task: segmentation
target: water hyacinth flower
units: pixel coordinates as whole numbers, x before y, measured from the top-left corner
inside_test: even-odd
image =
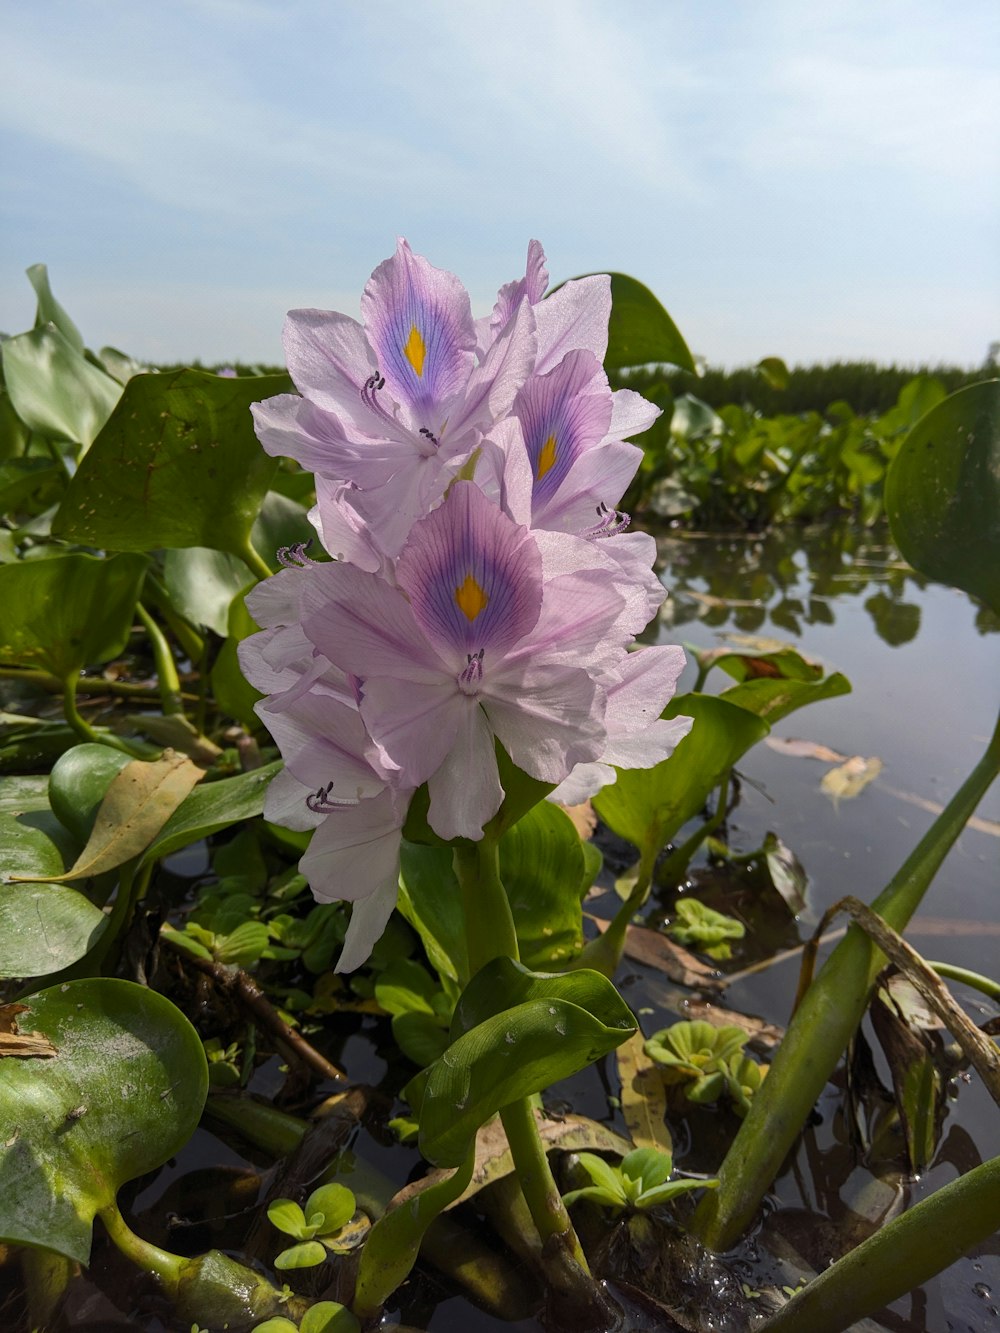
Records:
[[[535,322],[530,303],[524,299],[480,356],[469,296],[456,277],[433,267],[401,240],[394,255],[375,269],[362,297],[363,324],[336,312],[296,309],[287,318],[283,337],[288,368],[301,395],[280,395],[254,407],[255,427],[267,452],[292,457],[327,481],[340,484],[339,503],[353,508],[360,523],[372,528],[390,556],[399,551],[410,523],[440,498],[449,480],[477,447],[484,433],[507,414],[515,394],[535,363]]]
[[[253,408],[263,447],[295,458],[316,473],[317,506],[311,516],[333,561],[312,561],[299,549],[281,554],[286,568],[253,591],[246,604],[262,629],[239,649],[243,671],[266,696],[256,708],[285,758],[286,770],[269,789],[266,817],[315,832],[301,865],[318,899],[350,898],[355,908],[340,968],[357,966],[367,956],[395,903],[402,829],[413,792],[426,785],[428,825],[442,840],[480,839],[505,800],[497,752],[567,802],[580,800],[614,778],[614,767],[647,767],[665,758],[690,726],[690,719],[660,720],[685,660],[679,647],[629,649],[665,596],[653,571],[654,539],[625,531],[629,521],[615,509],[642,456],[624,437],[648,427],[658,410],[630,391],[612,392],[601,365],[607,342],[610,286],[607,276],[567,284],[549,298],[542,247],[530,243],[525,277],[502,288],[491,316],[474,323],[464,288],[400,242],[394,255],[375,270],[362,299],[362,324],[334,312],[292,311],[284,331],[289,367],[302,396],[281,395]]]

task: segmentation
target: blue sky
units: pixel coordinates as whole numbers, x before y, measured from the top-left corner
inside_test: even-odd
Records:
[[[280,328],[286,308],[317,305],[356,314],[363,282],[401,234],[436,264],[459,273],[483,314],[500,284],[522,271],[528,237],[543,240],[553,280],[606,268],[631,272],[657,292],[695,351],[715,364],[744,364],[773,353],[796,363],[849,357],[977,365],[1000,332],[1000,8],[994,0],[836,0],[822,7],[797,0],[507,0],[472,5],[454,0],[161,0],[0,0],[0,328],[16,333],[33,322],[33,296],[22,269],[46,261],[56,292],[93,346],[109,343],[150,360],[280,359]]]

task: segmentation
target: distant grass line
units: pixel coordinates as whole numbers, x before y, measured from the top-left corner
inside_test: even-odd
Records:
[[[791,367],[786,389],[772,389],[753,366],[726,371],[709,367],[702,376],[666,367],[648,367],[622,372],[615,379],[616,387],[629,387],[638,391],[655,384],[666,383],[674,395],[691,394],[715,409],[731,404],[751,406],[765,416],[795,415],[812,410],[823,414],[832,402],[846,401],[856,415],[881,414],[893,407],[903,386],[918,375],[932,375],[940,380],[949,394],[968,384],[999,373],[995,364],[971,369],[952,366],[912,366],[880,365],[873,362],[838,361],[833,363]]]
[[[691,394],[715,409],[729,404],[750,405],[765,416],[813,411],[824,413],[831,403],[844,400],[857,415],[880,414],[893,407],[903,386],[917,375],[928,374],[940,379],[949,393],[978,380],[999,374],[996,364],[971,369],[947,365],[921,366],[880,365],[873,362],[838,361],[790,368],[788,386],[782,390],[770,388],[753,366],[728,370],[708,367],[701,377],[672,368],[655,366],[617,373],[611,377],[615,387],[629,387],[639,391],[654,384],[666,383],[674,395]],[[205,365],[197,361],[158,366],[162,372],[180,369],[187,365],[216,372],[222,369],[233,369],[240,375],[285,373],[284,366],[236,362]]]

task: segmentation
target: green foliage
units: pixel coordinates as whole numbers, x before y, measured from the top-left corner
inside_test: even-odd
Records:
[[[271,1201],[266,1214],[274,1227],[301,1242],[278,1253],[273,1265],[280,1270],[312,1267],[326,1260],[328,1250],[347,1250],[353,1246],[340,1244],[343,1231],[356,1213],[355,1195],[346,1187],[336,1182],[330,1182],[319,1187],[310,1194],[303,1208],[291,1199],[281,1198]]]
[[[680,944],[694,948],[718,960],[728,959],[731,955],[730,940],[744,938],[745,926],[737,920],[708,907],[696,899],[688,897],[680,897],[673,907],[674,919],[666,929],[668,934]]]
[[[572,1190],[564,1195],[564,1202],[569,1205],[581,1199],[586,1199],[617,1212],[627,1209],[641,1211],[669,1202],[681,1194],[717,1186],[718,1181],[713,1179],[688,1179],[670,1180],[673,1170],[673,1157],[671,1153],[653,1148],[638,1148],[626,1155],[618,1166],[613,1166],[594,1153],[581,1152],[574,1159],[579,1172],[589,1180],[589,1184]]]
[[[920,572],[968,592],[1000,615],[1000,380],[990,380],[964,389],[939,403],[909,432],[892,465],[886,487],[886,506],[894,539],[904,557]]]
[[[463,994],[452,1021],[452,1043],[427,1070],[419,1112],[421,1153],[437,1166],[458,1166],[464,1161],[478,1129],[498,1110],[582,1069],[623,1042],[636,1029],[633,1017],[611,983],[595,971],[583,970],[564,975],[535,974],[506,958],[498,958],[475,976]]]
[[[667,1082],[683,1084],[687,1100],[699,1104],[716,1101],[723,1093],[727,1094],[740,1117],[746,1114],[753,1094],[760,1085],[766,1070],[742,1052],[748,1035],[737,1026],[716,1027],[703,1020],[678,1022],[653,1034],[645,1044],[644,1050],[661,1068]]]
[[[127,981],[81,979],[27,997],[21,1019],[22,1029],[38,1033],[52,1044],[52,1054],[4,1059],[4,1077],[0,1084],[0,1141],[7,1146],[0,1158],[0,1238],[15,1243],[42,1246],[86,1265],[89,1259],[94,1213],[113,1203],[120,1185],[162,1164],[187,1141],[198,1122],[207,1091],[207,1067],[201,1043],[187,1019],[164,997]]]
[[[258,446],[249,412],[250,404],[287,388],[285,376],[225,380],[199,371],[182,371],[169,375],[142,375],[131,378],[114,412],[73,477],[52,528],[56,536],[118,551],[148,551],[160,548],[196,546],[225,551],[242,558],[246,553],[251,529],[278,463]]]
[[[821,519],[842,512],[858,515],[866,523],[873,523],[883,512],[882,488],[887,468],[907,431],[946,395],[941,381],[921,375],[902,386],[894,406],[879,416],[860,414],[843,400],[793,414],[779,407],[766,416],[745,400],[706,401],[700,381],[681,394],[676,384],[663,379],[638,386],[663,409],[663,414],[640,439],[645,455],[640,471],[625,500],[626,509],[645,508],[661,518],[685,518],[697,526],[762,528],[772,523]],[[773,357],[764,363],[774,379]]]
[[[0,630],[0,661],[43,669],[63,680],[90,664],[107,662],[120,654],[125,647],[146,569],[146,559],[137,555],[115,555],[104,559],[83,553],[56,553],[56,557],[0,565],[0,603],[4,608],[3,624]]]

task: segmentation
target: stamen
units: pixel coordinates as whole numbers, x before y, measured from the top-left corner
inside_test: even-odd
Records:
[[[420,428],[419,433],[422,436],[426,437],[433,445],[437,446],[439,443],[438,437],[427,428]]]
[[[385,387],[384,377],[377,372],[368,378],[360,392],[362,399],[374,413],[388,421],[393,423],[393,418],[383,405],[377,399],[376,394]]]
[[[310,565],[319,563],[306,556],[306,552],[311,546],[314,539],[310,538],[306,541],[279,548],[276,553],[276,557],[280,565],[285,568],[305,568]]]
[[[463,693],[470,694],[477,693],[479,685],[483,678],[483,669],[484,649],[480,649],[476,654],[467,654],[467,666],[460,675],[458,683]]]
[[[335,798],[331,796],[334,783],[332,781],[324,787],[319,788],[316,792],[307,796],[305,802],[308,809],[313,813],[324,814],[334,813],[347,807],[356,806],[359,802],[354,798]]]
[[[625,531],[631,523],[631,516],[622,511],[610,510],[605,503],[601,502],[597,507],[598,523],[579,534],[586,539],[595,540],[615,536]]]

